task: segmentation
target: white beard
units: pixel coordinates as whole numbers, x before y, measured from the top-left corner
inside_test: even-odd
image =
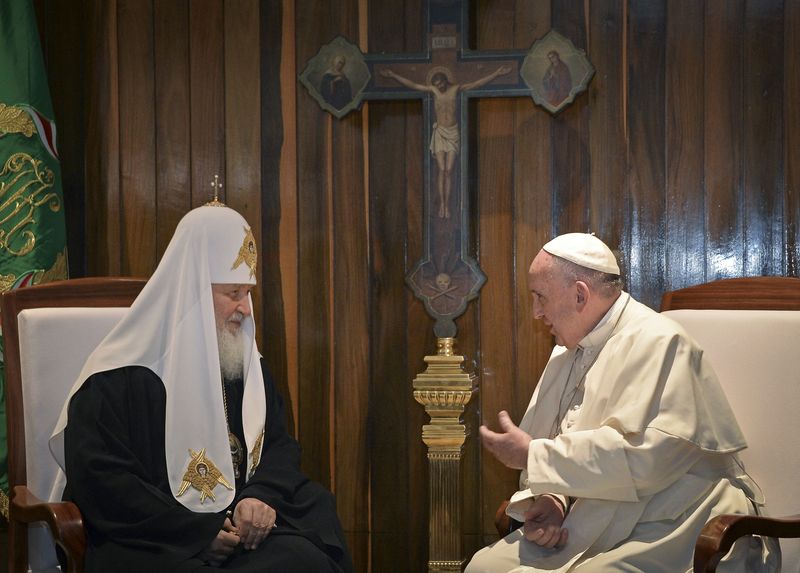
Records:
[[[221,371],[224,380],[234,380],[243,378],[243,370],[244,354],[242,334],[240,330],[235,333],[231,333],[228,329],[224,328],[217,331],[218,346]]]

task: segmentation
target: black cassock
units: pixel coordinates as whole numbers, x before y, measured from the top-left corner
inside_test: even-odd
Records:
[[[133,366],[92,375],[70,401],[68,424],[65,431],[65,452],[67,483],[63,498],[74,501],[82,512],[87,532],[86,573],[163,572],[171,573],[216,571],[220,568],[206,566],[196,555],[213,540],[224,524],[225,513],[195,513],[185,507],[172,496],[167,476],[164,435],[166,391],[160,379],[148,368]],[[347,572],[354,571],[336,512],[333,495],[300,471],[300,446],[287,432],[282,398],[275,389],[269,374],[264,370],[267,424],[260,463],[251,479],[247,480],[246,455],[236,482],[236,500],[251,496],[273,507],[277,513],[277,526],[254,552],[240,547],[221,569],[248,572],[273,571],[284,573]],[[225,384],[231,429],[244,445],[241,416],[242,381]]]

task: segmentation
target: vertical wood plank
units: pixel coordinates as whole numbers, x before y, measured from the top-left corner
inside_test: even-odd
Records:
[[[742,101],[741,44],[744,9],[742,0],[707,0],[705,6],[705,104],[704,169],[706,184],[706,280],[740,276],[743,270],[742,212],[739,208],[742,192],[742,130]]]
[[[784,232],[784,202],[780,192],[784,187],[782,141],[779,135],[783,121],[783,0],[762,0],[758,2],[747,2],[745,6],[744,59],[742,64],[744,125],[743,140],[743,187],[742,208],[744,244],[744,276],[779,274],[783,272]]]
[[[346,344],[333,344],[333,390],[331,474],[331,486],[337,497],[340,518],[346,531],[359,534],[349,537],[356,549],[353,556],[356,566],[366,567],[364,532],[369,530],[370,492],[369,437],[370,408],[370,355],[369,206],[366,196],[364,135],[362,131],[364,123],[360,112],[354,112],[339,121],[332,121],[329,164],[331,172],[333,241],[332,250],[332,296],[333,342],[347,340]],[[357,1],[340,9],[335,25],[340,34],[355,41],[357,37],[359,9]],[[336,304],[345,298],[351,302],[346,305]]]
[[[117,14],[117,1],[91,0],[87,7],[88,29],[86,77],[88,114],[86,132],[86,199],[87,207],[86,222],[87,270],[90,275],[116,275],[120,274],[119,169],[119,108]]]
[[[800,36],[797,32],[800,28],[800,0],[786,0],[784,16],[784,86],[783,91],[785,95],[784,102],[784,167],[786,191],[785,201],[786,209],[786,232],[784,260],[786,265],[786,274],[790,276],[800,276],[800,96]]]
[[[570,232],[587,232],[589,223],[589,172],[590,168],[589,147],[589,125],[590,109],[587,94],[583,93],[576,98],[573,103],[556,115],[552,122],[553,169],[552,174],[552,186],[556,225],[555,234]],[[582,0],[562,0],[552,4],[552,27],[571,40],[575,47],[585,51],[587,47],[585,9],[586,3]]]
[[[665,135],[664,118],[665,30],[665,0],[650,0],[629,4],[628,21],[629,76],[628,99],[632,104],[628,107],[629,150],[628,161],[630,205],[629,222],[631,241],[629,291],[640,301],[656,309],[663,291],[664,261],[664,237],[665,169],[663,152]]]
[[[704,138],[704,59],[700,57],[704,47],[704,13],[702,4],[691,0],[680,0],[668,3],[666,17],[667,50],[666,55],[666,143],[666,202],[665,206],[666,260],[664,288],[672,290],[703,282],[705,275],[705,249],[703,185]]]
[[[122,234],[121,270],[124,275],[147,276],[153,271],[157,260],[156,247],[157,222],[156,217],[157,210],[155,180],[156,165],[154,101],[155,97],[153,3],[130,0],[119,0],[119,9],[120,79],[119,83],[120,115],[120,175]]]
[[[364,159],[360,114],[351,114],[334,129],[333,183],[334,187],[333,222],[335,242],[333,246],[333,284],[334,300],[349,300],[349,305],[335,304],[333,308],[333,340],[342,342],[335,345],[333,415],[332,489],[336,495],[340,518],[346,531],[363,533],[369,530],[370,486],[369,446],[370,442],[370,319],[369,240],[368,205],[365,200]],[[363,548],[364,539],[360,536],[353,539],[359,547],[353,558],[362,567],[366,565]]]
[[[597,71],[591,82],[588,95],[591,108],[589,140],[590,165],[589,184],[590,188],[589,229],[616,251],[624,276],[627,270],[624,264],[623,242],[626,173],[624,163],[618,159],[626,156],[626,144],[622,118],[624,113],[623,100],[623,77],[627,72],[621,57],[625,24],[623,9],[623,0],[605,0],[590,3],[589,24],[589,41],[587,55]]]
[[[224,0],[224,104],[225,164],[227,188],[226,195],[229,205],[244,214],[254,229],[256,240],[260,244],[261,221],[260,210],[261,153],[260,148],[260,71],[257,57],[242,57],[253,51],[254,47],[259,45],[259,2],[255,0]]]
[[[269,205],[269,209],[263,209],[264,237],[269,239],[275,254],[269,267],[280,271],[269,276],[280,280],[271,290],[271,296],[265,298],[265,319],[281,344],[272,347],[273,355],[270,362],[280,376],[286,380],[292,405],[292,431],[296,431],[298,400],[298,315],[297,310],[298,272],[297,165],[297,123],[295,114],[297,94],[294,15],[294,0],[268,4],[269,10],[262,9],[262,103],[263,171],[266,175],[262,180],[263,197],[262,205]],[[274,70],[279,70],[280,83],[274,81]],[[275,326],[285,323],[284,332],[279,332]]]
[[[191,155],[190,124],[189,31],[189,0],[155,0],[154,9],[155,95],[156,181],[158,210],[157,247],[158,256],[162,255],[173,234],[179,220],[191,207],[191,182],[190,161]]]
[[[259,0],[224,0],[224,142],[227,204],[245,217],[252,229],[258,250],[258,282],[263,286],[263,276],[273,271],[270,267],[265,269],[262,231],[261,178],[261,118],[260,67],[258,57],[242,57],[242,54],[255,54],[259,45]],[[261,312],[256,312],[254,316],[259,347],[263,347],[263,317]],[[264,291],[261,287],[252,293],[254,309],[261,309]],[[281,393],[285,393],[285,379],[281,379],[279,386]]]
[[[421,231],[421,225],[414,231],[407,230],[407,204],[412,195],[422,201],[422,194],[410,192],[409,176],[421,184],[423,179],[414,171],[423,169],[418,157],[423,147],[409,149],[409,143],[418,139],[409,134],[408,117],[419,116],[421,108],[418,102],[369,103],[370,139],[369,181],[371,214],[372,288],[372,358],[373,370],[370,401],[372,444],[370,455],[372,503],[372,521],[371,564],[373,572],[395,568],[410,571],[411,533],[408,493],[415,480],[408,471],[410,444],[420,439],[421,428],[414,428],[409,420],[411,380],[415,373],[408,370],[409,359],[422,365],[422,355],[412,356],[406,337],[421,336],[427,326],[414,325],[407,317],[405,273],[415,261],[406,250],[405,237]],[[405,28],[405,3],[399,2],[369,12],[369,51],[401,52],[406,49],[408,32]],[[420,490],[419,505],[427,508],[427,482]],[[396,332],[382,326],[390,324],[399,326]],[[423,527],[427,535],[427,512]],[[407,141],[406,145],[398,146],[397,141]],[[398,25],[393,34],[387,32]],[[396,468],[398,461],[405,467]]]
[[[298,351],[300,356],[298,376],[298,437],[304,449],[302,464],[309,476],[330,487],[330,428],[331,340],[330,303],[333,296],[329,261],[330,255],[330,182],[327,177],[330,116],[322,110],[305,90],[297,90],[297,152],[298,164],[302,165],[297,177],[298,216]],[[333,20],[330,3],[320,3],[305,0],[296,2],[297,57],[299,72],[316,53],[320,45],[336,34],[330,27]]]
[[[191,107],[191,182],[193,207],[203,205],[213,197],[213,190],[210,185],[215,174],[219,175],[221,182],[226,185],[224,154],[225,119],[224,114],[224,54],[223,25],[224,19],[223,0],[192,0],[189,4],[190,35],[189,40]],[[220,194],[220,200],[225,201],[226,188]]]
[[[407,149],[395,143],[405,137],[406,113],[417,114],[419,105],[403,103],[374,103],[369,103],[370,135],[370,176],[372,307],[372,370],[369,406],[372,420],[370,431],[372,435],[370,453],[372,505],[372,565],[374,571],[389,570],[394,559],[400,569],[407,570],[410,549],[409,540],[401,531],[409,531],[408,496],[410,477],[405,466],[411,440],[419,439],[419,429],[412,428],[408,419],[408,398],[410,383],[407,361],[406,331],[410,336],[412,326],[406,319],[405,266],[413,264],[407,260],[404,237],[406,233],[406,160],[410,157]],[[427,487],[418,503],[427,506]],[[416,358],[421,364],[421,355]]]
[[[296,306],[297,272],[297,232],[295,175],[296,161],[294,142],[294,73],[285,70],[294,70],[294,45],[293,8],[292,3],[259,3],[259,38],[260,144],[260,200],[261,232],[260,255],[263,265],[260,275],[263,324],[260,349],[279,390],[284,398],[288,431],[296,436],[296,426],[298,403],[297,368],[297,317]]]

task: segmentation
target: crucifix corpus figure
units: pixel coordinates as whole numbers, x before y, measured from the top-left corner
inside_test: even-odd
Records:
[[[435,114],[430,145],[430,150],[436,161],[438,169],[437,180],[437,189],[439,201],[438,218],[451,218],[449,208],[452,185],[452,175],[456,157],[459,151],[460,137],[457,114],[457,94],[461,91],[465,91],[483,86],[498,77],[509,73],[513,69],[509,66],[502,66],[486,76],[461,84],[455,82],[449,68],[442,66],[436,66],[429,71],[427,84],[421,84],[398,74],[391,69],[380,70],[382,76],[393,79],[408,88],[433,94]]]

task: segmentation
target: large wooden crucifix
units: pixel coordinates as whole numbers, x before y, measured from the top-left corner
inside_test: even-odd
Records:
[[[364,100],[393,100],[422,99],[426,148],[424,152],[424,253],[406,276],[406,282],[435,320],[434,331],[438,338],[454,337],[456,333],[455,319],[465,311],[469,301],[475,298],[486,279],[477,263],[469,254],[469,216],[467,168],[470,160],[466,142],[469,98],[527,96],[552,113],[558,113],[585,89],[594,71],[582,51],[575,48],[571,41],[552,30],[526,51],[478,51],[469,49],[466,36],[469,2],[465,0],[425,0],[423,14],[426,23],[426,51],[413,54],[362,54],[356,46],[340,36],[323,46],[301,75],[300,80],[322,107],[338,118],[360,107]]]
[[[424,357],[428,369],[413,380],[414,395],[431,417],[431,424],[423,426],[422,438],[428,447],[430,512],[429,519],[429,571],[460,571],[465,560],[461,552],[461,490],[460,459],[467,431],[461,419],[466,404],[477,389],[474,375],[463,371],[463,357],[454,355],[455,323],[487,279],[470,253],[468,173],[468,102],[469,98],[529,96],[552,114],[561,110],[585,89],[594,71],[583,53],[557,32],[551,31],[526,51],[476,51],[467,46],[469,0],[425,0],[423,10],[426,35],[426,51],[413,54],[362,54],[358,48],[340,36],[321,48],[299,78],[322,107],[339,119],[359,107],[364,100],[422,100],[424,129],[423,254],[406,275],[406,282],[435,320],[434,331],[438,339],[437,355]]]

